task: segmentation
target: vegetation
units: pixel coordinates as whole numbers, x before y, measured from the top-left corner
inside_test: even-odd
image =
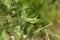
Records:
[[[57,3],[58,0],[0,0],[0,40],[60,40],[60,37],[59,33],[60,34],[59,29],[60,19],[59,21],[60,16],[59,18],[60,15],[57,13],[60,13],[56,11],[59,9],[58,1]]]

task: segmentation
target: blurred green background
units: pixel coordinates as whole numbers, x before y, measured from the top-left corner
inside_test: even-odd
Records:
[[[0,40],[60,40],[60,0],[0,0]]]

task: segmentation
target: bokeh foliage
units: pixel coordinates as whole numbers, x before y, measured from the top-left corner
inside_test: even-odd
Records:
[[[55,36],[56,38],[56,39],[60,40],[60,38],[58,38],[59,36],[51,32],[51,29],[48,28],[53,24],[53,22],[55,19],[55,14],[57,7],[56,1],[57,2],[56,0],[0,0],[0,40],[40,40],[38,39],[46,40],[50,40],[51,39],[50,36],[54,38]]]

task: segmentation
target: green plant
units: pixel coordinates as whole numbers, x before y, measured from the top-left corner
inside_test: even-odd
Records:
[[[3,1],[5,0],[0,0],[0,12],[1,10],[0,15],[1,15],[0,18],[0,31],[1,29],[0,34],[1,32],[0,36],[0,40],[7,40],[6,36],[8,33],[9,38],[8,39],[12,40],[16,39],[17,40],[35,40],[44,39],[42,40],[46,39],[44,40],[50,40],[50,36],[54,34],[49,31],[52,30],[48,28],[52,25],[53,25],[53,22],[55,18],[55,14],[56,8],[57,4],[56,6],[56,1],[50,0],[7,0]],[[58,39],[60,40],[59,37]]]

